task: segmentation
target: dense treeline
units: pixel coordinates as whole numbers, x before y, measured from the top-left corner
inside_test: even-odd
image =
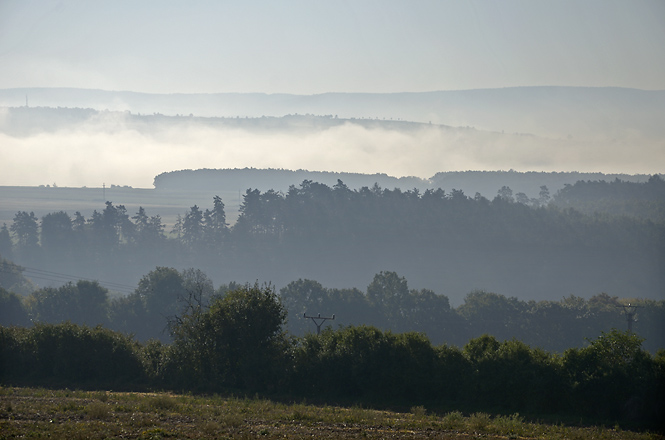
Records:
[[[215,196],[211,210],[194,206],[179,219],[169,235],[159,216],[151,216],[142,208],[132,217],[123,206],[107,202],[104,209],[86,220],[79,212],[72,217],[62,211],[36,218],[31,212],[18,212],[12,225],[0,227],[0,253],[29,267],[43,268],[51,272],[28,270],[31,276],[57,277],[58,273],[82,273],[90,279],[123,280],[122,297],[90,281],[38,290],[22,275],[23,268],[5,259],[0,260],[0,287],[29,297],[24,302],[5,294],[7,310],[19,310],[2,323],[20,323],[28,319],[53,323],[67,320],[88,325],[101,324],[136,335],[140,340],[157,337],[167,341],[163,318],[177,312],[177,302],[196,271],[166,268],[202,267],[199,279],[211,275],[206,291],[213,292],[212,279],[223,285],[265,278],[275,279],[290,314],[289,330],[301,336],[307,328],[301,313],[337,314],[340,325],[373,325],[384,330],[425,332],[433,342],[461,345],[487,331],[502,340],[515,337],[531,345],[558,352],[577,346],[611,328],[626,326],[618,298],[652,298],[632,302],[640,307],[635,330],[646,339],[645,347],[652,352],[664,346],[662,299],[665,274],[665,231],[662,225],[638,219],[584,216],[577,211],[545,207],[550,195],[544,187],[537,202],[521,203],[506,186],[492,202],[479,195],[471,199],[462,192],[385,190],[377,186],[352,191],[340,181],[332,187],[306,180],[284,194],[272,191],[247,190],[237,223],[229,227],[221,198]],[[631,191],[658,192],[665,183],[656,176],[644,184],[630,184]],[[375,277],[365,292],[356,288],[322,287],[364,285]],[[126,280],[137,279],[139,288],[135,290]],[[419,288],[408,288],[405,277]]]
[[[312,280],[297,280],[280,289],[281,299],[289,312],[288,329],[293,334],[302,335],[314,329],[313,323],[300,317],[304,314],[329,316],[334,313],[337,319],[329,325],[371,325],[381,329],[400,333],[414,331],[424,333],[435,344],[450,344],[462,347],[469,339],[490,333],[500,340],[518,339],[532,346],[560,353],[569,348],[583,346],[586,341],[614,328],[626,328],[628,324],[624,306],[631,304],[632,308],[627,311],[638,314],[632,317],[632,330],[645,339],[644,347],[652,352],[665,347],[665,300],[621,299],[603,293],[595,295],[588,300],[571,295],[558,301],[525,301],[491,292],[479,290],[468,293],[459,307],[451,307],[448,297],[426,289],[409,289],[406,279],[393,272],[377,273],[365,290],[327,288]]]
[[[215,188],[232,191],[236,191],[240,188],[246,189],[250,187],[262,190],[288,191],[289,187],[295,182],[301,182],[305,180],[312,180],[330,186],[334,185],[339,180],[343,180],[350,188],[359,188],[377,183],[384,187],[394,187],[417,188],[423,191],[431,186],[428,180],[415,177],[393,177],[386,174],[368,174],[356,173],[277,169],[235,168],[237,169],[211,169],[181,170],[165,172],[155,176],[153,184],[156,191],[198,191],[209,188]]]
[[[537,197],[540,187],[545,186],[554,194],[563,188],[568,184],[572,184],[579,181],[611,181],[618,180],[626,182],[644,183],[651,177],[647,175],[609,174],[599,173],[573,172],[521,172],[511,170],[507,171],[454,171],[440,172],[431,177],[429,181],[432,188],[450,189],[455,188],[462,189],[468,194],[473,194],[477,192],[486,196],[493,194],[497,189],[505,186],[511,188],[516,194],[522,193],[532,197]]]
[[[555,195],[552,203],[562,208],[572,208],[586,214],[597,214],[627,216],[651,220],[655,222],[665,223],[665,182],[659,175],[653,175],[647,182],[643,184],[616,179],[610,182],[604,181],[579,181],[572,185],[568,184]]]
[[[365,290],[328,288],[315,280],[299,279],[279,289],[279,296],[289,315],[285,328],[292,334],[302,336],[316,328],[309,319],[303,318],[303,314],[328,316],[336,314],[335,320],[326,322],[326,326],[339,327],[369,325],[386,331],[423,333],[435,344],[447,344],[462,347],[468,340],[484,334],[491,334],[501,341],[516,338],[532,346],[560,353],[569,348],[585,346],[586,341],[614,328],[627,328],[627,312],[632,313],[632,330],[644,340],[644,348],[653,353],[665,346],[665,300],[621,299],[602,293],[586,299],[570,295],[558,301],[525,301],[486,291],[474,291],[467,294],[461,306],[453,307],[447,297],[426,289],[410,289],[405,278],[389,271],[376,274]],[[132,294],[112,297],[108,290],[96,282],[81,280],[55,288],[41,288],[26,296],[19,296],[0,287],[0,325],[28,325],[32,322],[49,323],[69,322],[91,326],[102,325],[115,330],[133,334],[140,340],[158,339],[164,342],[171,341],[167,326],[167,319],[177,315],[190,298],[197,297],[204,307],[210,299],[238,287],[237,283],[222,284],[217,289],[203,271],[191,269],[181,271],[166,267],[158,267],[142,277]]]
[[[538,196],[542,186],[546,186],[554,193],[561,189],[566,185],[579,181],[602,181],[645,182],[651,177],[647,175],[613,174],[572,172],[533,172],[501,171],[456,171],[440,172],[427,179],[411,176],[398,178],[383,174],[369,174],[298,170],[276,169],[237,168],[235,169],[193,169],[179,170],[162,173],[154,177],[154,186],[157,191],[199,191],[214,188],[218,191],[235,191],[251,187],[264,191],[269,189],[286,192],[293,183],[309,180],[321,183],[332,187],[341,179],[349,188],[358,189],[376,183],[385,188],[417,189],[422,192],[439,188],[449,191],[455,188],[463,191],[467,194],[479,193],[486,196],[495,194],[498,188],[509,187],[517,194],[522,193],[530,198]]]
[[[446,345],[433,346],[424,334],[411,332],[398,334],[368,326],[327,329],[317,336],[311,333],[302,338],[289,337],[283,327],[286,313],[274,288],[255,284],[237,287],[221,295],[214,295],[205,306],[202,289],[187,298],[185,311],[169,319],[169,330],[173,337],[171,345],[153,341],[140,345],[131,338],[100,327],[93,328],[67,323],[52,325],[39,324],[31,328],[0,327],[0,382],[4,384],[57,384],[61,386],[99,386],[123,388],[156,387],[182,390],[251,393],[257,392],[333,400],[402,405],[416,404],[436,408],[461,407],[472,411],[487,410],[528,414],[584,417],[642,427],[656,427],[662,415],[665,392],[665,351],[653,356],[641,348],[641,337],[616,330],[601,335],[584,348],[568,349],[560,357],[513,339],[501,342],[489,334],[472,339],[462,349]]]
[[[270,279],[281,287],[295,279],[314,279],[332,286],[357,286],[385,268],[404,274],[419,288],[435,289],[459,303],[470,290],[487,289],[511,296],[535,300],[572,295],[587,297],[602,292],[624,297],[662,298],[665,279],[665,225],[640,218],[583,215],[579,211],[547,205],[550,194],[545,185],[536,199],[503,186],[492,201],[479,194],[471,198],[461,191],[384,189],[376,185],[352,190],[339,180],[333,187],[307,180],[285,192],[246,190],[238,219],[232,227],[227,223],[223,200],[215,196],[211,209],[192,206],[169,230],[158,215],[152,216],[142,207],[133,215],[123,206],[107,202],[103,210],[86,219],[78,212],[71,216],[63,211],[48,214],[40,219],[25,210],[17,213],[11,226],[0,229],[0,254],[24,266],[127,284],[127,280],[137,280],[154,266],[199,267],[219,283]],[[661,178],[655,177],[638,187],[645,191],[665,185]]]

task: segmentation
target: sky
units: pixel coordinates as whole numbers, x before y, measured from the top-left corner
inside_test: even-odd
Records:
[[[198,93],[245,92],[311,94],[331,92],[368,92],[381,93],[479,89],[526,86],[606,86],[665,91],[665,1],[617,0],[527,0],[481,1],[459,0],[248,1],[202,0],[181,1],[159,0],[0,0],[0,89],[31,87],[68,87],[152,93]],[[19,138],[0,133],[0,185],[102,186],[101,182],[150,188],[155,174],[186,168],[266,167],[328,171],[346,171],[429,177],[439,171],[474,169],[514,169],[520,171],[589,171],[639,173],[664,172],[665,139],[636,147],[627,140],[610,151],[603,146],[580,144],[546,148],[505,140],[501,143],[477,138],[453,139],[430,133],[408,137],[402,133],[360,132],[351,128],[320,133],[310,138],[266,138],[250,133],[193,131],[143,136],[129,130],[103,131],[94,122],[74,130]]]
[[[79,0],[0,0],[0,88],[33,87],[74,87],[159,93],[253,92],[311,94],[330,92],[407,92],[543,85],[578,86],[611,86],[665,90],[665,2],[633,0],[507,0],[503,1],[435,0],[409,1],[381,0],[326,1],[306,0],[261,1]]]

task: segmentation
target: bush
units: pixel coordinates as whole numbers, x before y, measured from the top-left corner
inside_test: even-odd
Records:
[[[272,286],[268,285],[260,286],[256,283],[238,288],[212,300],[209,306],[190,304],[188,312],[174,320],[171,325],[174,342],[172,346],[172,359],[177,383],[193,387],[212,389],[227,387],[249,390],[266,390],[273,389],[282,382],[287,374],[286,356],[288,352],[288,344],[283,328],[286,314]]]
[[[19,327],[4,327],[0,326],[0,383],[10,383],[25,374],[31,353],[27,348],[26,341],[30,330]]]
[[[24,383],[51,383],[95,386],[112,385],[140,381],[144,378],[139,346],[132,338],[98,326],[94,328],[67,323],[58,324],[38,324],[29,329],[3,328],[0,335],[3,339],[2,347],[5,364],[6,380],[12,380]]]
[[[293,383],[299,391],[308,394],[321,392],[344,397],[361,397],[377,399],[387,398],[408,401],[436,397],[437,390],[432,386],[435,382],[437,359],[437,352],[424,335],[416,333],[392,334],[370,326],[345,327],[337,331],[325,330],[319,335],[310,334],[303,338],[296,350],[296,364]]]
[[[473,367],[473,390],[472,395],[476,396],[475,403],[487,406],[500,406],[507,409],[518,410],[525,408],[538,411],[554,411],[566,403],[566,382],[560,367],[555,358],[539,349],[532,349],[522,342],[515,340],[500,342],[487,334],[468,342],[464,349],[464,354]]]
[[[89,404],[86,408],[86,412],[89,418],[99,420],[105,420],[109,418],[111,412],[110,407],[105,403],[96,401]]]
[[[626,418],[637,421],[659,416],[653,412],[663,407],[663,397],[654,390],[663,389],[664,371],[658,368],[658,358],[654,359],[642,347],[643,339],[634,334],[615,330],[604,333],[585,348],[566,350],[563,359],[563,366],[567,374],[577,411],[595,416],[615,419]]]
[[[0,287],[0,325],[7,326],[13,325],[22,326],[27,326],[30,322],[27,312],[20,297],[14,293],[8,291]]]

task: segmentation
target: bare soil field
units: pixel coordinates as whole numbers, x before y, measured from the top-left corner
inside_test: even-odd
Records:
[[[166,393],[123,393],[100,391],[51,390],[30,388],[0,387],[0,438],[102,439],[107,438],[149,439],[175,438],[246,439],[252,438],[281,439],[329,438],[342,439],[368,438],[383,439],[469,439],[473,438],[498,439],[663,439],[662,435],[624,431],[617,426],[611,429],[600,427],[572,427],[527,422],[517,414],[510,416],[493,416],[483,413],[464,415],[457,411],[439,415],[430,413],[420,405],[404,413],[381,411],[357,407],[318,406],[295,403],[286,404],[258,398],[253,399],[215,396],[178,395]]]

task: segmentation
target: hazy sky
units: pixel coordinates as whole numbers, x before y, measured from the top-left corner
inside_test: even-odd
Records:
[[[390,92],[443,90],[535,85],[615,86],[665,90],[665,1],[613,0],[396,1],[392,0],[315,1],[311,0],[258,1],[78,0],[0,0],[0,88],[31,87],[76,87],[163,93],[216,92],[253,92],[310,94],[328,92]]]
[[[94,0],[0,0],[0,89],[24,87],[71,87],[158,93],[254,92],[309,94],[332,92],[406,92],[548,85],[571,86],[610,86],[665,90],[665,1],[629,0],[494,0],[482,1],[460,0],[246,1]],[[430,176],[440,170],[495,169],[645,173],[662,172],[665,165],[665,140],[634,142],[641,134],[611,146],[591,144],[535,145],[513,139],[450,137],[431,130],[413,135],[343,128],[304,137],[266,138],[252,133],[197,130],[140,135],[129,129],[102,130],[96,122],[69,130],[16,138],[0,132],[0,185],[36,185],[56,182],[62,186],[99,186],[103,183],[150,187],[155,174],[183,168],[265,167]]]

